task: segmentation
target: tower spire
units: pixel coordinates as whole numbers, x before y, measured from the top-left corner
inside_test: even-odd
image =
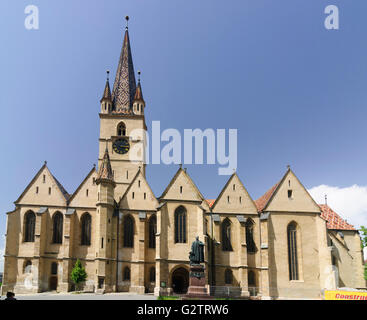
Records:
[[[106,148],[103,159],[98,171],[97,178],[96,180],[97,184],[101,182],[101,180],[112,182],[114,183],[114,179],[108,151],[107,145],[106,143]]]
[[[104,90],[103,96],[101,100],[102,103],[102,100],[106,99],[110,101],[111,101],[111,94],[109,82],[109,70],[107,70],[106,73],[107,74],[105,87]]]
[[[138,83],[134,97],[134,102],[137,101],[143,102],[145,105],[145,102],[143,98],[142,90],[140,80],[140,76],[141,72],[139,70],[138,72]]]
[[[131,109],[136,89],[136,83],[133,64],[128,30],[128,26],[126,26],[126,29],[119,61],[112,93],[113,108],[117,111],[124,109]],[[129,18],[128,16],[125,18],[128,23]]]

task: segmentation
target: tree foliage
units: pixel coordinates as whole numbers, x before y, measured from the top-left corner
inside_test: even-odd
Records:
[[[365,247],[367,247],[367,228],[363,226],[361,226],[360,233],[362,234],[361,239],[362,237],[362,245],[363,249]]]
[[[78,289],[80,284],[86,281],[87,277],[87,274],[79,259],[78,258],[74,266],[71,273],[71,279],[74,283],[75,284],[77,289]]]

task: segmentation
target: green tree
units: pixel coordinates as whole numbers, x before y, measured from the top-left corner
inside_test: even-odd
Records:
[[[361,237],[362,239],[362,248],[367,247],[367,228],[363,226],[362,225],[360,231],[362,235]]]
[[[72,270],[71,275],[71,279],[74,283],[77,290],[78,290],[81,283],[85,282],[87,278],[87,274],[79,259],[78,258],[73,269]]]

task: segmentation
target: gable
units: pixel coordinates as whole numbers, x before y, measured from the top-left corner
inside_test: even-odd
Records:
[[[62,186],[52,174],[49,170],[45,164],[39,171],[26,188],[20,197],[16,200],[16,204],[47,205],[65,206],[69,195]]]
[[[176,200],[199,201],[204,201],[204,199],[200,192],[192,180],[186,172],[181,168],[180,168],[160,198],[164,200]]]
[[[212,207],[212,211],[218,213],[238,213],[257,214],[257,209],[254,202],[248,193],[246,189],[240,180],[237,174],[233,174],[227,182],[220,194],[217,198]]]
[[[71,197],[69,201],[69,207],[93,207],[96,205],[98,188],[94,181],[97,177],[97,171],[93,168],[74,193]]]
[[[142,210],[146,210],[150,211],[151,210],[155,211],[158,205],[158,202],[148,183],[140,170],[139,170],[126,191],[122,198],[120,202],[120,209]]]
[[[298,212],[311,212],[320,213],[320,209],[313,199],[298,179],[293,172],[289,169],[277,187],[272,196],[267,204],[264,208],[265,211],[275,211]]]

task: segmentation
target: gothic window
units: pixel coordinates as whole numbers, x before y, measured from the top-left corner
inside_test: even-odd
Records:
[[[233,280],[233,275],[231,270],[230,269],[226,269],[225,272],[225,284],[232,284]]]
[[[126,136],[126,127],[124,123],[123,122],[119,123],[119,124],[117,128],[117,135],[120,136]]]
[[[288,242],[288,252],[289,274],[289,279],[292,280],[299,280],[298,264],[297,249],[297,226],[295,222],[291,222],[288,226],[287,230]]]
[[[150,271],[149,276],[150,282],[155,282],[155,273],[156,275],[155,271],[155,267],[152,267],[151,269],[150,267]]]
[[[59,212],[57,212],[53,217],[53,243],[61,244],[62,243],[63,227],[63,217],[61,213]]]
[[[25,214],[25,224],[24,229],[25,227],[24,234],[24,242],[34,242],[35,231],[35,227],[36,217],[34,213],[35,212],[30,211]]]
[[[179,206],[175,211],[174,217],[175,223],[175,243],[186,243],[186,210],[183,206]]]
[[[256,248],[254,240],[254,233],[253,235],[254,228],[254,224],[252,220],[251,219],[247,219],[245,226],[246,230],[246,236],[247,252],[250,253],[254,253],[256,252]]]
[[[226,218],[222,223],[222,231],[222,250],[225,251],[232,251],[231,240],[231,224],[228,218]]]
[[[123,273],[123,280],[126,281],[130,281],[130,271],[129,267],[125,267]]]
[[[123,231],[124,229],[123,239],[123,243],[124,247],[128,247],[131,248],[133,247],[134,239],[134,223],[133,218],[129,215],[127,216],[125,216],[124,220]]]
[[[156,216],[154,215],[152,215],[149,221],[149,248],[156,248],[156,233],[157,225]]]
[[[81,219],[81,245],[90,245],[91,243],[91,217],[89,213],[84,213]]]
[[[51,274],[53,275],[57,275],[58,264],[55,262],[54,261],[51,265]]]

